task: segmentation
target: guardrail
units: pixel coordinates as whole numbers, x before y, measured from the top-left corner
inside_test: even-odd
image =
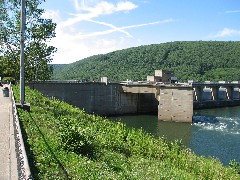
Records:
[[[22,133],[19,121],[15,100],[13,92],[11,85],[10,86],[10,95],[9,93],[12,103],[12,111],[13,119],[14,133],[15,143],[15,147],[17,158],[17,163],[18,169],[19,179],[29,180],[33,179],[31,173],[30,169],[26,152],[23,139],[22,137]]]

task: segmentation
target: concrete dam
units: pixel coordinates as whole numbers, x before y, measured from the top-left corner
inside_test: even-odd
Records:
[[[122,84],[116,83],[90,82],[66,81],[47,81],[45,82],[32,82],[28,84],[30,88],[38,90],[45,95],[51,98],[56,98],[83,109],[88,113],[94,113],[103,116],[107,116],[131,114],[158,114],[158,119],[168,121],[192,122],[193,109],[206,108],[211,108],[227,106],[235,106],[240,105],[240,82],[230,83],[208,83],[176,84],[170,84],[156,83],[152,84],[139,82],[133,83],[126,83]]]

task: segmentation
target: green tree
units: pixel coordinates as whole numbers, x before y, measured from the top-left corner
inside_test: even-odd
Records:
[[[52,67],[48,65],[52,60],[52,54],[56,52],[56,48],[52,46],[48,46],[47,44],[51,39],[55,37],[55,32],[56,24],[50,19],[45,19],[41,17],[45,11],[38,6],[46,0],[26,0],[26,20],[25,43],[25,52],[24,56],[25,62],[25,78],[27,81],[36,80],[46,80],[50,78],[52,74]],[[2,67],[0,73],[4,76],[10,76],[19,79],[19,72],[20,50],[20,14],[21,4],[20,0],[0,0],[0,54],[1,58],[0,59]]]

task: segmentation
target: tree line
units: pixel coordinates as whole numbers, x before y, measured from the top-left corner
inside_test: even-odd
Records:
[[[52,46],[48,46],[47,43],[55,36],[55,32],[56,24],[50,19],[46,19],[42,17],[44,10],[38,6],[46,0],[26,0],[26,21],[25,28],[26,26],[25,37],[24,59],[25,67],[25,77],[26,81],[39,80],[43,80],[50,79],[52,72],[52,67],[48,65],[52,60],[52,56],[55,51],[56,53],[56,48]],[[20,14],[21,4],[19,0],[1,0],[0,3],[0,65],[0,77],[8,78],[10,81],[19,80],[20,62]]]
[[[89,81],[93,80],[97,80],[106,75],[110,81],[119,82],[127,79],[136,80],[146,80],[147,75],[154,75],[154,70],[161,69],[174,71],[176,77],[181,81],[193,80],[204,81],[208,80],[213,81],[233,81],[240,80],[240,65],[239,61],[240,53],[240,42],[236,41],[175,41],[177,42],[172,42],[140,46],[117,51],[102,55],[97,55],[69,64],[65,65],[53,72],[53,76],[52,79],[67,80],[73,79],[80,80],[84,79]]]

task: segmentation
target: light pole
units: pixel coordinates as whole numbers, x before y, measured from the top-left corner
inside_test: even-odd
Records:
[[[26,16],[25,4],[25,0],[21,0],[21,19],[20,36],[20,103],[23,108],[25,101],[25,91],[24,74],[24,42],[25,32]]]

